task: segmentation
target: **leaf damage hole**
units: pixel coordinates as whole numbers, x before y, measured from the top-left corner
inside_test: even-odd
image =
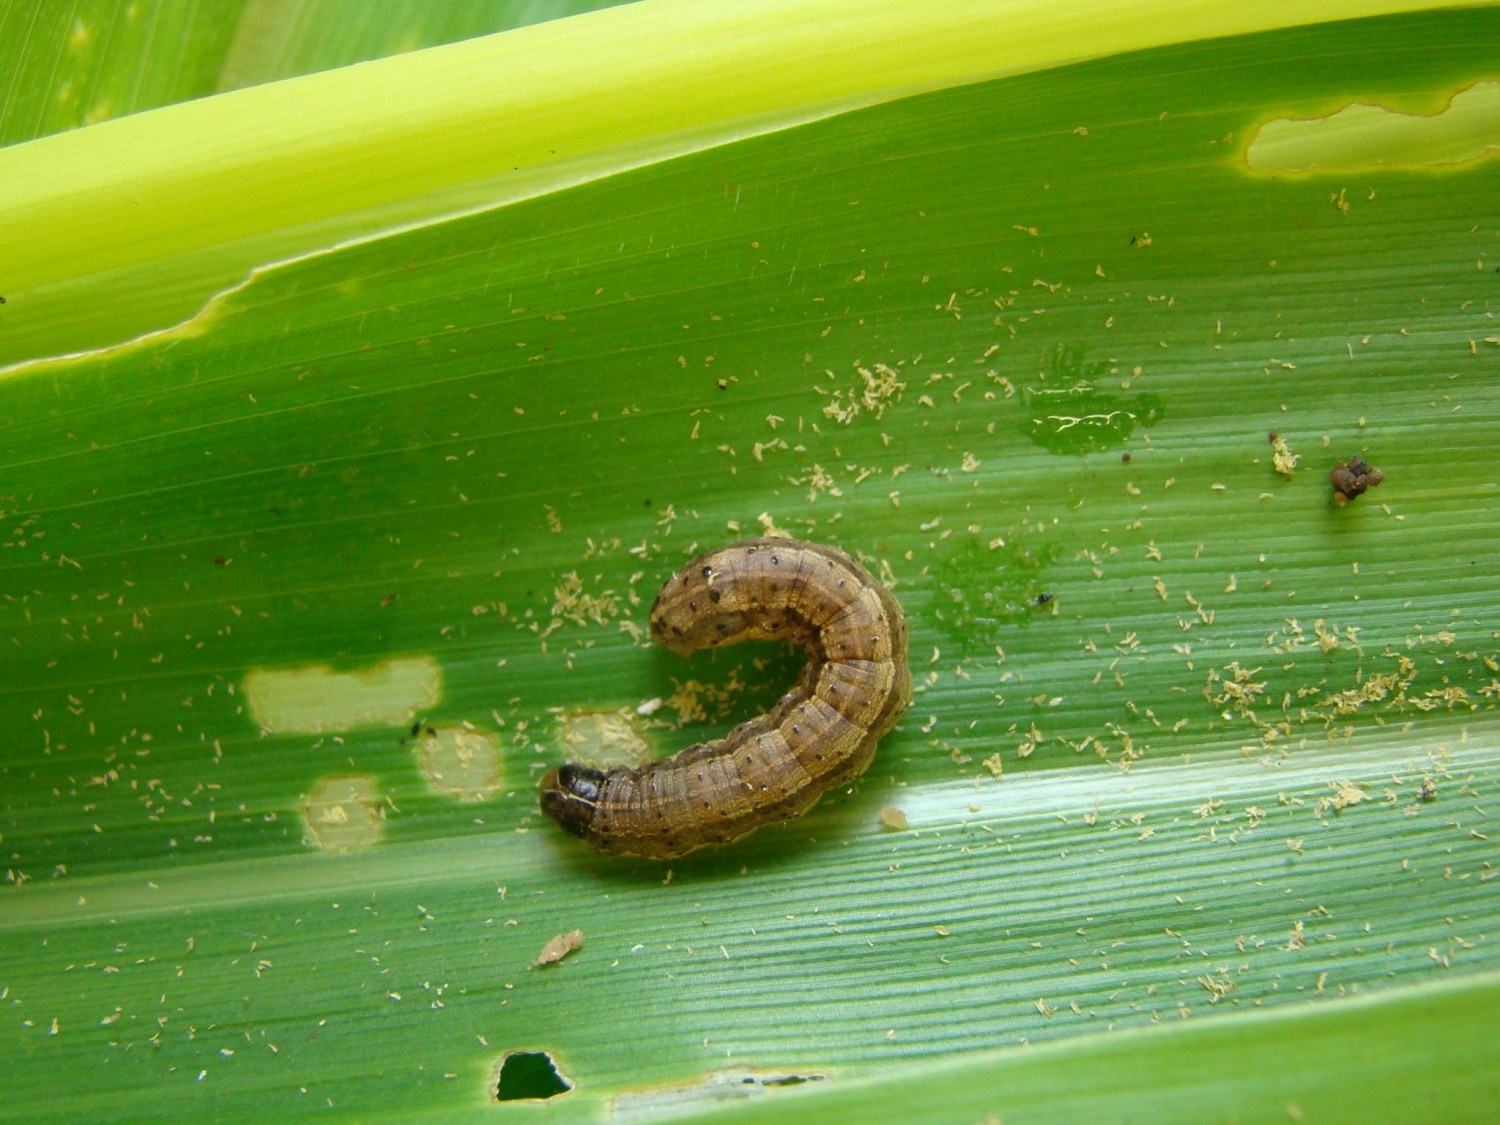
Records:
[[[550,1054],[543,1051],[510,1051],[500,1059],[495,1069],[493,1100],[497,1102],[524,1100],[544,1100],[569,1092],[574,1088],[574,1084],[564,1077]]]
[[[263,731],[270,734],[340,732],[363,726],[407,726],[419,712],[433,708],[443,696],[442,670],[433,656],[423,655],[391,658],[375,665],[341,671],[322,664],[275,668],[254,668],[245,673],[243,688],[250,714]]]
[[[642,1125],[657,1120],[664,1114],[675,1114],[772,1095],[777,1090],[825,1080],[828,1076],[817,1071],[798,1074],[753,1071],[743,1067],[733,1067],[708,1074],[696,1082],[629,1092],[617,1096],[612,1103],[612,1119],[619,1125]]]
[[[372,777],[360,775],[324,778],[306,799],[303,812],[311,843],[325,850],[344,851],[373,845],[380,837],[383,824],[382,810]]]
[[[416,750],[419,763],[433,789],[441,795],[465,802],[483,801],[501,789],[500,751],[496,738],[466,722],[437,726],[416,722],[412,728],[412,737],[417,739]]]
[[[1447,94],[1442,105],[1432,104],[1445,93],[1433,90],[1420,97],[1434,112],[1422,113],[1418,107],[1395,107],[1378,104],[1378,94],[1367,101],[1352,101],[1333,113],[1312,119],[1276,118],[1250,131],[1244,159],[1252,172],[1269,175],[1338,172],[1347,173],[1406,168],[1448,169],[1500,156],[1500,143],[1496,143],[1496,123],[1500,116],[1500,82],[1486,79]],[[1345,214],[1349,213],[1350,201],[1340,192],[1329,197]],[[1374,199],[1374,189],[1369,189],[1367,200]]]
[[[782,1087],[799,1085],[809,1082],[815,1082],[823,1080],[825,1075],[815,1073],[807,1075],[795,1075],[773,1076],[761,1078],[750,1076],[745,1077],[742,1082],[746,1084],[757,1084],[764,1087]]]

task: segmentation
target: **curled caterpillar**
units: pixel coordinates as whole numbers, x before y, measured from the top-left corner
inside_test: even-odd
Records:
[[[858,561],[837,548],[785,539],[759,538],[699,554],[667,582],[652,607],[649,629],[657,640],[680,654],[748,639],[783,639],[805,646],[809,660],[798,682],[768,714],[738,725],[725,738],[690,746],[671,757],[605,771],[569,763],[544,775],[540,784],[542,813],[599,852],[670,860],[704,846],[727,844],[766,824],[793,818],[807,811],[825,791],[860,776],[872,761],[877,742],[897,721],[910,701],[906,619],[901,607]]]

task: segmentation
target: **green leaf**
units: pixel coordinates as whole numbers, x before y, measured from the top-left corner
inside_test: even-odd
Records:
[[[232,54],[226,59],[220,86],[227,89],[288,78],[449,43],[610,6],[622,0],[466,0],[436,4],[418,0],[384,0],[376,6],[357,0],[261,0],[248,6],[240,20]]]
[[[384,0],[377,6],[354,0],[225,0],[119,4],[113,0],[74,0],[65,7],[47,0],[11,0],[0,6],[0,85],[8,92],[0,109],[0,145],[13,143],[223,91],[303,75],[607,6],[611,0],[566,0],[540,5],[524,0],[467,0],[436,5],[414,0]]]
[[[722,1122],[805,1120],[906,1121],[914,1111],[935,1122],[1062,1122],[1149,1118],[1160,1122],[1213,1120],[1232,1105],[1239,1121],[1468,1120],[1494,1104],[1493,1053],[1472,1031],[1491,1020],[1500,991],[1492,974],[1459,985],[1438,984],[1310,1010],[1281,1009],[1237,1018],[1068,1039],[1028,1050],[980,1052],[956,1061],[909,1067],[904,1073],[846,1084],[813,1085],[799,1101],[766,1098],[738,1110],[677,1119]],[[1432,1083],[1434,1072],[1451,1076],[1450,1082]]]
[[[567,1116],[932,1118],[1382,1116],[1438,1120],[1494,1106],[1495,852],[1488,816],[1500,777],[1495,292],[1500,251],[1488,82],[1500,71],[1500,24],[1492,7],[1275,27],[1257,10],[1162,24],[1128,10],[955,7],[945,20],[899,4],[808,9],[642,4],[138,114],[3,150],[0,421],[0,786],[8,881],[0,905],[12,1118],[423,1117],[489,1114],[504,1057],[521,1051],[572,1087],[546,1103]],[[722,732],[784,689],[797,660],[767,647],[681,660],[643,641],[648,602],[690,553],[770,526],[854,551],[887,576],[911,619],[915,701],[863,780],[796,822],[667,867],[588,854],[537,815],[535,778],[566,757],[646,743],[661,753]],[[1380,486],[1339,506],[1328,474],[1356,454],[1384,472]],[[548,939],[579,928],[584,944],[559,963],[533,965]],[[505,162],[528,145],[536,166],[511,180]]]
[[[214,93],[222,61],[230,49],[238,16],[247,8],[246,0],[217,0],[213,3],[122,4],[109,0],[74,0],[66,6],[41,0],[9,0],[0,6],[0,91],[0,144],[7,145]],[[8,197],[19,185],[6,181]]]
[[[472,40],[174,105],[0,150],[0,181],[7,189],[0,241],[7,249],[7,294],[30,314],[10,317],[0,344],[0,364],[118,345],[148,332],[202,331],[226,292],[274,263],[411,225],[537,196],[595,177],[919,90],[1204,36],[1257,30],[1279,22],[1251,8],[1210,10],[1191,0],[1161,4],[1156,21],[1104,4],[1055,12],[1048,4],[997,10],[991,0],[959,0],[915,18],[909,0],[819,6],[754,3],[726,15],[713,6],[684,2],[634,4]],[[1323,0],[1300,9],[1300,22],[1405,5]],[[47,24],[61,47],[101,35],[83,16],[66,29]],[[33,27],[18,17],[0,28],[24,46]],[[105,104],[88,111],[87,121],[112,114]],[[187,78],[182,93],[199,91],[202,79]],[[117,69],[106,64],[99,73],[118,83]],[[11,88],[23,89],[28,75],[16,73]]]

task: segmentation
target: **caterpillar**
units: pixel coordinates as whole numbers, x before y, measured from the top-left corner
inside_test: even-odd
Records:
[[[666,583],[650,611],[650,635],[679,655],[749,639],[782,639],[805,647],[809,660],[798,681],[767,714],[742,723],[723,738],[693,745],[670,757],[605,771],[571,763],[549,771],[540,781],[542,812],[567,832],[602,853],[666,860],[706,846],[728,844],[764,825],[801,816],[828,790],[862,775],[872,761],[877,742],[896,723],[910,701],[906,618],[898,602],[861,564],[840,549],[788,539],[758,537],[696,556]]]

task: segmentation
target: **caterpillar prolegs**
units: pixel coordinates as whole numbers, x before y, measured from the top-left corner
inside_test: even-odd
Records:
[[[651,636],[680,654],[748,639],[784,639],[805,647],[809,660],[798,682],[768,714],[741,723],[724,738],[690,746],[671,757],[605,771],[569,763],[546,774],[541,782],[541,811],[565,830],[601,852],[669,860],[705,846],[730,843],[763,825],[800,816],[827,790],[860,776],[871,763],[878,740],[894,725],[911,700],[905,615],[896,600],[859,562],[837,548],[785,539],[759,538],[704,552],[671,578],[656,599],[650,615]]]

